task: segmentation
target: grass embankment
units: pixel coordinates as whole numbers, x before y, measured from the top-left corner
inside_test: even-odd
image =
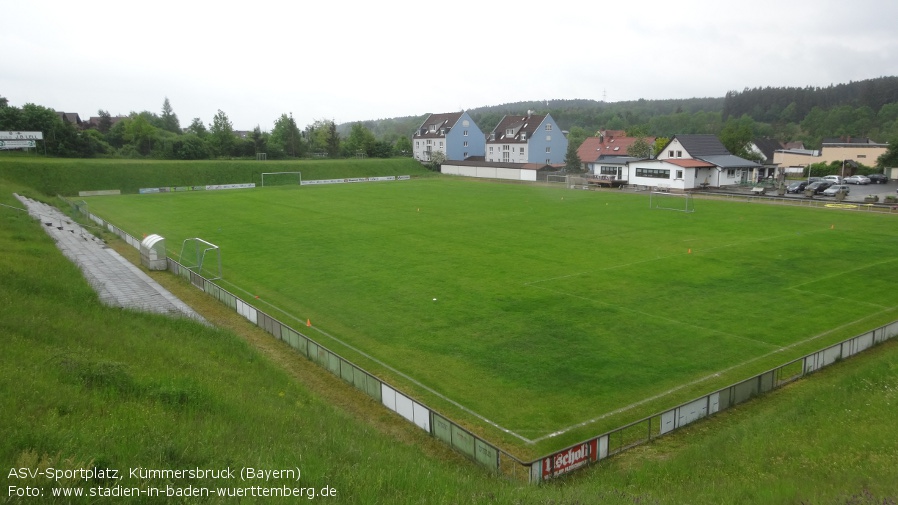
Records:
[[[243,160],[221,161],[172,161],[109,159],[92,160],[47,158],[5,155],[0,157],[0,172],[10,179],[48,195],[77,196],[79,191],[118,190],[125,194],[136,193],[142,188],[251,183],[260,184],[262,172],[300,171],[304,180],[338,178],[406,175],[427,176],[433,174],[412,158],[278,161],[253,161]]]
[[[898,499],[898,439],[894,420],[898,398],[898,346],[893,342],[828,369],[798,383],[608,461],[571,478],[534,488],[485,475],[479,467],[461,460],[415,428],[382,409],[228,311],[201,302],[196,305],[207,318],[234,330],[213,330],[190,322],[102,307],[75,267],[63,258],[40,227],[21,212],[2,207],[0,215],[0,333],[4,352],[0,362],[0,458],[6,477],[0,498],[11,502],[7,486],[37,485],[49,493],[50,484],[44,479],[16,479],[6,469],[52,466],[58,469],[99,466],[114,468],[213,468],[251,466],[268,469],[301,467],[301,486],[332,487],[344,503],[499,503],[503,504],[648,503],[891,503]],[[238,481],[127,479],[115,483],[102,481],[62,482],[82,486],[249,485]],[[158,277],[191,303],[198,290],[162,272]],[[0,204],[19,206],[9,193],[29,190],[0,181]],[[83,500],[92,503],[160,502],[156,499]],[[50,501],[45,498],[18,500],[27,504]],[[234,504],[234,499],[206,500]]]

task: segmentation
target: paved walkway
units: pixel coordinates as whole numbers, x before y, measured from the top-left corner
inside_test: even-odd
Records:
[[[88,282],[97,292],[101,301],[106,305],[180,317],[188,317],[208,324],[208,322],[188,306],[115,251],[107,247],[103,241],[84,229],[54,207],[19,195],[15,195],[27,208],[30,215],[41,222],[45,231],[53,238],[61,251],[81,269]]]

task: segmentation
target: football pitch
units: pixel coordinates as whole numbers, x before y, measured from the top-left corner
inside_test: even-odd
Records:
[[[177,260],[183,240],[197,237],[221,247],[223,287],[422,402],[514,452],[535,454],[557,449],[697,397],[898,318],[898,220],[891,215],[696,199],[694,213],[650,209],[647,194],[432,178],[404,181],[85,198],[91,211],[136,237],[153,233],[165,236],[169,255]]]

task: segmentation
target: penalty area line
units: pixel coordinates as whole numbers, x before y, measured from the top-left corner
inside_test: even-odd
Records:
[[[389,370],[421,388],[495,428],[505,433],[515,437],[529,445],[535,442],[509,429],[504,427],[456,401],[436,391],[410,376],[363,351],[349,344],[316,326],[310,328],[334,341]],[[258,302],[262,303],[288,317],[300,323],[305,323],[301,319],[266,301],[259,299],[254,299]],[[251,293],[230,282],[220,279],[219,282],[226,283],[236,289],[250,296],[254,296]]]

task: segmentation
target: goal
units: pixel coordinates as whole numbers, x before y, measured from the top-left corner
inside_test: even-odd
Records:
[[[267,186],[286,185],[301,185],[302,181],[301,172],[295,171],[297,172],[269,172],[261,174],[261,186],[263,187]]]
[[[178,262],[190,270],[210,280],[217,280],[222,279],[222,271],[220,251],[220,247],[200,238],[188,238],[183,241],[181,251],[179,255]]]
[[[689,193],[674,193],[659,191],[653,191],[649,193],[649,205],[651,209],[655,209],[679,211],[689,213],[694,212],[694,204],[692,195]]]

